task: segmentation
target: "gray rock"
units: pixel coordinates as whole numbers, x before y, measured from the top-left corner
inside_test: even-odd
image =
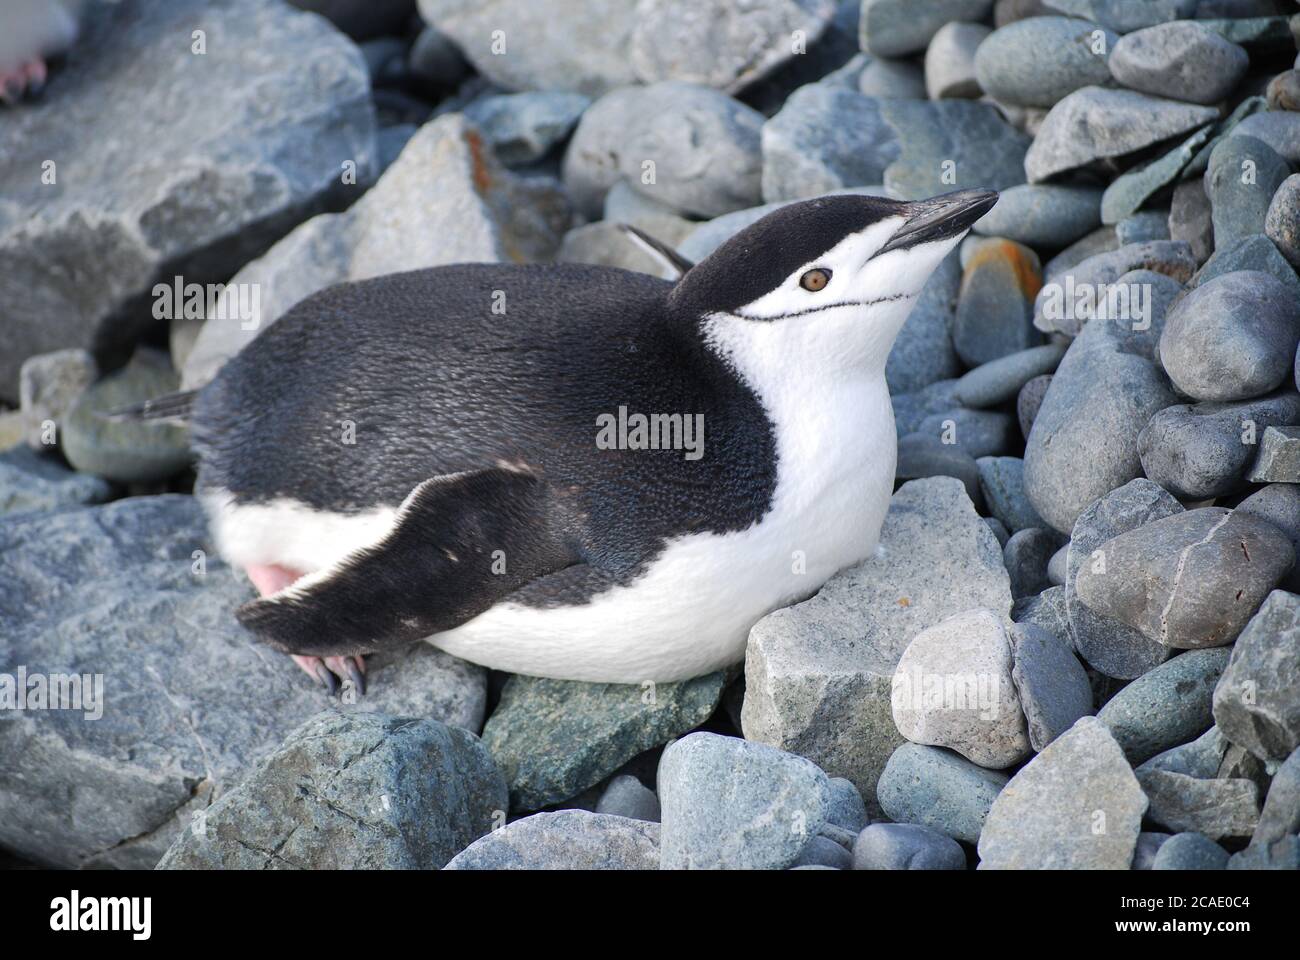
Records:
[[[1223,649],[1189,651],[1154,668],[1123,688],[1096,715],[1104,723],[1132,763],[1141,763],[1171,748],[1195,739],[1207,730],[1213,722],[1211,705],[1214,689],[1228,661],[1228,651]]]
[[[1198,266],[1188,244],[1171,241],[1150,241],[1101,252],[1048,276],[1034,301],[1033,323],[1039,330],[1077,336],[1087,321],[1099,317],[1116,322],[1127,321],[1130,332],[1136,332],[1140,321],[1133,299],[1134,291],[1119,284],[1120,279],[1128,274],[1139,271],[1160,273],[1180,283],[1187,283]]]
[[[659,768],[659,789],[663,818],[661,865],[664,869],[781,869],[794,865],[809,838],[816,836],[826,820],[831,792],[826,774],[807,760],[759,743],[699,731],[673,743],[664,751]]]
[[[903,651],[917,633],[956,613],[983,606],[1005,614],[1011,607],[1009,583],[996,538],[975,511],[958,480],[938,477],[904,483],[894,496],[881,533],[881,554],[833,578],[812,599],[770,614],[751,629],[746,660],[746,690],[742,718],[746,737],[808,757],[830,774],[851,780],[875,812],[874,789],[886,761],[903,739],[893,721],[891,709],[892,679]]]
[[[924,70],[913,61],[876,57],[870,59],[859,75],[856,90],[867,96],[888,99],[925,99],[927,95]]]
[[[1065,538],[1057,532],[1035,527],[1020,530],[1011,536],[1004,545],[1004,561],[1010,577],[1013,597],[1017,599],[1037,595],[1052,585],[1046,569],[1051,558],[1059,549]]]
[[[1214,692],[1213,711],[1215,722],[1229,739],[1263,760],[1283,761],[1300,745],[1300,596],[1276,589],[1267,598],[1234,645],[1231,658]]]
[[[303,224],[259,258],[246,264],[229,282],[260,291],[260,308],[250,324],[232,310],[222,310],[206,321],[182,373],[182,389],[194,389],[209,381],[224,363],[297,302],[333,284],[451,263],[550,260],[570,219],[569,205],[556,184],[516,177],[501,169],[483,145],[482,135],[460,115],[448,115],[422,126],[377,183],[344,213],[319,216]]]
[[[962,364],[953,345],[950,331],[955,317],[962,272],[958,260],[958,253],[954,252],[943,260],[922,289],[917,301],[894,342],[886,364],[885,377],[892,395],[918,390],[938,381],[955,377],[961,372]]]
[[[66,416],[61,446],[70,464],[78,471],[125,483],[166,479],[182,470],[191,460],[187,430],[183,427],[161,422],[139,422],[110,420],[101,415],[120,407],[173,392],[177,389],[178,380],[165,353],[148,348],[140,348],[125,368],[106,377],[84,392]]]
[[[1023,165],[1030,138],[1006,123],[993,105],[963,100],[923,101],[907,100],[879,100],[880,113],[896,134],[900,151],[884,172],[883,183],[893,196],[913,201],[962,188],[986,188],[1000,191],[1025,182]]]
[[[963,98],[978,99],[983,92],[975,75],[974,61],[977,48],[993,31],[982,24],[953,21],[942,26],[931,40],[924,59],[926,87],[929,98],[935,100],[946,98]]]
[[[1005,524],[1012,533],[1043,526],[1042,521],[1029,502],[1023,487],[1023,460],[1012,457],[985,457],[977,460],[981,490],[991,513]]]
[[[1222,870],[1227,868],[1229,854],[1220,846],[1204,834],[1193,832],[1183,832],[1170,837],[1155,855],[1151,869],[1156,870]]]
[[[1013,415],[1001,411],[975,410],[957,407],[926,417],[919,426],[918,432],[937,438],[943,443],[959,446],[971,456],[977,458],[1003,454],[1019,445],[1018,423]]]
[[[1243,779],[1200,779],[1181,773],[1160,769],[1138,768],[1136,775],[1149,801],[1148,817],[1155,823],[1177,832],[1190,831],[1202,833],[1212,839],[1248,837],[1255,831],[1259,815],[1258,788],[1252,781]]]
[[[619,88],[600,98],[583,114],[564,157],[563,180],[576,206],[590,217],[598,216],[606,191],[621,179],[643,194],[680,213],[710,218],[759,203],[763,160],[759,153],[763,115],[718,91],[697,84],[669,81],[642,87]]]
[[[1008,632],[1013,658],[1012,678],[1027,721],[1029,737],[1034,750],[1039,752],[1068,729],[1080,718],[1093,712],[1092,693],[1086,672],[1076,657],[1067,636],[1059,636],[1033,623],[1018,623]]]
[[[1236,510],[1255,515],[1275,526],[1289,538],[1298,558],[1300,558],[1300,485],[1292,483],[1272,483],[1252,494],[1237,505]],[[1300,593],[1300,562],[1282,582],[1282,588],[1294,593]]]
[[[1130,350],[1158,364],[1159,341],[1171,306],[1182,297],[1186,288],[1175,278],[1155,271],[1138,269],[1121,275],[1115,282],[1118,287],[1129,289],[1131,307],[1128,316],[1112,317],[1103,317]]]
[[[1009,780],[1008,775],[981,767],[953,752],[937,747],[905,742],[890,756],[880,777],[877,789],[880,805],[892,821],[928,826],[948,836],[971,843],[977,842],[992,803]]]
[[[1117,250],[1119,245],[1116,232],[1113,226],[1104,225],[1086,235],[1049,260],[1043,267],[1044,280],[1058,279],[1071,269],[1089,258],[1098,254]]]
[[[1001,521],[994,517],[984,517],[983,519],[993,532],[1004,552],[1011,535]]]
[[[1300,749],[1292,753],[1278,768],[1269,786],[1257,827],[1251,838],[1251,845],[1271,844],[1286,836],[1300,833]]]
[[[1288,538],[1265,520],[1217,507],[1203,507],[1153,521],[1103,543],[1076,575],[1075,588],[1078,598],[1093,611],[1133,626],[1151,639],[1175,648],[1192,649],[1220,646],[1234,641],[1264,599],[1295,563],[1295,553]]]
[[[87,722],[83,710],[13,711],[0,726],[0,754],[10,759],[0,770],[0,846],[58,866],[151,868],[192,817],[225,793],[305,719],[332,703],[319,688],[313,688],[289,658],[268,653],[235,621],[234,609],[255,591],[216,558],[199,506],[191,497],[170,496],[128,498],[102,507],[8,519],[0,524],[0,580],[8,585],[0,602],[0,663],[25,666],[29,674],[102,674],[104,722]],[[340,709],[429,718],[475,731],[481,726],[486,696],[485,672],[423,644],[370,658],[367,697]],[[81,813],[70,821],[65,798],[76,795]]]
[[[1136,243],[1140,243],[1170,239],[1168,210],[1143,210],[1130,215],[1116,223],[1116,234],[1121,247]]]
[[[1270,844],[1251,846],[1232,855],[1227,866],[1227,870],[1300,870],[1300,837],[1288,836]]]
[[[568,136],[592,101],[581,94],[553,92],[531,92],[484,97],[473,101],[464,111],[465,117],[479,129],[502,163],[508,166],[519,166],[537,161]]]
[[[1034,597],[1023,598],[1014,604],[1012,614],[1015,623],[1026,623],[1042,627],[1055,635],[1068,638],[1070,634],[1065,605],[1064,587],[1056,584]],[[1067,544],[1061,551],[1069,550]]]
[[[660,826],[646,821],[580,810],[565,810],[551,813],[540,813],[514,821],[481,837],[451,860],[444,869],[453,870],[655,870],[659,867]]]
[[[877,823],[867,827],[859,836],[853,850],[853,870],[965,870],[967,858],[962,848],[955,840],[927,826],[908,823]]]
[[[1270,111],[1257,113],[1243,120],[1232,132],[1232,136],[1252,136],[1264,142],[1288,162],[1294,165],[1300,164],[1300,113],[1289,111]]]
[[[657,796],[635,776],[624,774],[612,778],[602,793],[596,807],[596,813],[623,817],[657,823],[660,819],[660,807]]]
[[[1264,232],[1293,267],[1300,269],[1300,174],[1294,174],[1286,178],[1274,193],[1266,214]]]
[[[828,824],[856,833],[860,832],[869,822],[869,816],[864,801],[856,786],[845,778],[835,777],[828,781],[830,791],[829,795],[827,819]]]
[[[1269,426],[1264,429],[1258,455],[1249,475],[1250,482],[1263,483],[1279,482],[1290,483],[1300,483],[1300,426]]]
[[[98,378],[98,366],[89,351],[74,348],[33,356],[22,362],[19,378],[19,395],[24,434],[27,445],[36,450],[43,450],[58,442],[64,419],[82,394]]]
[[[1300,279],[1270,239],[1262,234],[1237,241],[1227,248],[1215,252],[1201,268],[1189,284],[1191,289],[1230,273],[1252,271],[1268,273],[1287,288],[1291,296],[1300,296]]]
[[[896,134],[882,115],[881,101],[863,96],[853,90],[813,83],[795,90],[778,113],[762,125],[762,198],[769,203],[807,198],[842,188],[883,182],[885,170],[901,153]]]
[[[906,393],[894,394],[891,399],[895,420],[896,430],[900,438],[918,431],[925,419],[933,414],[943,412],[958,406],[955,396],[956,380],[937,381],[919,390]]]
[[[311,719],[294,731],[238,785],[202,811],[189,830],[183,831],[159,863],[161,869],[439,869],[474,840],[489,832],[506,811],[506,784],[477,737],[466,731],[430,720],[379,715],[341,715],[330,710]]]
[[[1197,20],[1226,40],[1244,46],[1250,53],[1265,56],[1280,56],[1289,58],[1295,49],[1294,33],[1289,27],[1287,16],[1265,16],[1209,18],[1198,9]]]
[[[1093,20],[1118,33],[1127,33],[1167,21],[1190,18],[1197,9],[1199,0],[1046,0],[1048,6],[1056,10]]]
[[[1068,542],[1054,553],[1048,564],[1048,578],[1055,585],[1064,585],[1066,581],[1069,544]]]
[[[1300,421],[1300,394],[1280,392],[1258,400],[1230,403],[1206,402],[1194,405],[1177,405],[1157,412],[1139,435],[1139,449],[1145,474],[1181,499],[1200,500],[1227,495],[1244,486],[1246,472],[1258,449],[1262,451],[1259,434],[1267,441],[1267,428]]]
[[[1051,109],[1025,157],[1025,169],[1029,182],[1038,183],[1060,173],[1079,168],[1100,160],[1122,157],[1216,120],[1218,115],[1215,109],[1150,96],[1132,91],[1089,86],[1069,94]]]
[[[1017,417],[1022,435],[1027,440],[1031,432],[1033,425],[1052,380],[1052,375],[1040,375],[1027,382],[1017,396]]]
[[[72,346],[122,356],[151,322],[149,296],[154,284],[182,274],[187,282],[223,282],[251,257],[305,216],[353,200],[375,175],[375,119],[364,62],[353,44],[322,19],[281,5],[247,0],[132,0],[90,6],[83,20],[80,40],[38,104],[7,112],[0,136],[0,180],[7,184],[0,210],[0,327],[6,331],[6,348],[0,356],[0,400],[17,400],[19,364],[30,356]],[[148,85],[186,109],[145,110],[122,91],[139,88],[141,64],[151,64]],[[210,41],[200,69],[189,52],[192,31],[202,31]],[[355,164],[356,184],[341,183],[346,162]],[[42,182],[52,172],[57,185]]]
[[[1194,21],[1181,21],[1162,23],[1126,34],[1114,46],[1109,62],[1110,71],[1120,83],[1129,88],[1154,95],[1203,104],[1215,104],[1226,97],[1243,77],[1249,66],[1249,57],[1245,50]]]
[[[112,492],[110,484],[102,478],[70,471],[53,456],[39,453],[24,445],[0,452],[0,519],[31,512],[54,511],[100,503],[108,499]]]
[[[1158,852],[1173,835],[1167,833],[1143,831],[1139,836],[1135,848],[1133,861],[1130,870],[1149,870],[1154,869],[1154,862]]]
[[[984,20],[992,6],[992,0],[936,0],[920,5],[903,0],[863,0],[860,24],[860,40],[862,49],[876,57],[899,57],[924,50],[935,34],[948,22],[956,20],[975,22]]]
[[[1019,106],[1050,108],[1069,94],[1084,87],[1108,83],[1110,79],[1107,59],[1118,38],[1114,33],[1086,20],[1056,16],[1035,16],[1001,27],[982,44],[975,56],[975,73],[981,88],[998,101]]]
[[[1254,137],[1235,135],[1223,139],[1211,152],[1208,168],[1204,178],[1207,195],[1211,203],[1216,248],[1225,248],[1244,238],[1264,232],[1267,214],[1273,195],[1291,173],[1290,165],[1266,144]]]
[[[986,609],[974,609],[955,615],[921,632],[912,640],[900,659],[893,680],[893,717],[900,733],[912,742],[946,747],[989,769],[1007,769],[1031,753],[1026,723],[1011,676],[1012,656],[1002,614]]]
[[[473,0],[418,0],[422,18],[452,39],[479,73],[508,90],[557,90],[578,92],[595,97],[639,81],[629,54],[638,8],[619,0],[573,0],[560,4],[541,4],[527,0],[495,0],[489,4]]]
[[[1169,648],[1147,637],[1139,631],[1117,620],[1097,614],[1079,600],[1076,590],[1077,576],[1084,565],[1092,563],[1095,551],[1112,538],[1156,519],[1180,513],[1183,508],[1168,492],[1145,478],[1137,478],[1101,497],[1079,514],[1072,531],[1067,556],[1065,603],[1069,629],[1076,649],[1085,662],[1107,676],[1125,679],[1139,677],[1168,658]]]
[[[679,273],[664,264],[661,259],[644,250],[618,223],[602,220],[580,226],[567,232],[555,259],[561,262],[583,263],[617,267],[674,280]],[[670,220],[660,223],[661,230],[650,235],[671,246],[675,245],[674,237],[679,238],[694,226],[683,220],[676,226]]]
[[[1042,342],[1042,336],[1032,323],[1034,300],[1042,285],[1041,270],[1037,257],[1029,248],[1009,240],[998,239],[982,244],[964,269],[952,334],[953,342],[958,354],[968,365],[977,366],[1033,347]]]
[[[412,76],[426,84],[435,87],[454,87],[468,76],[470,68],[459,48],[446,34],[431,25],[426,25],[420,32],[410,49],[408,57],[408,69]]]
[[[1292,69],[1275,76],[1269,83],[1266,89],[1266,100],[1270,110],[1287,110],[1294,111],[1300,108],[1300,69]]]
[[[669,0],[641,0],[635,6],[635,23],[631,35],[629,53],[633,69],[644,84],[674,79],[702,84],[734,94],[756,82],[797,55],[791,38],[801,36],[806,46],[814,44],[827,28],[836,12],[834,0],[771,0],[762,4],[739,5],[721,0],[704,0],[686,5]]]
[[[979,469],[975,460],[961,447],[955,444],[947,444],[930,433],[911,433],[898,440],[898,456],[895,474],[897,481],[915,480],[930,477],[954,477],[962,482],[971,501],[979,510],[985,506],[980,489]]]
[[[993,804],[979,840],[980,869],[1129,869],[1148,802],[1121,749],[1098,718],[1083,717],[1016,773]]]
[[[852,869],[853,856],[849,849],[823,835],[819,835],[811,838],[803,848],[793,869],[806,869],[816,867],[831,869]]]
[[[601,781],[638,754],[661,745],[703,723],[713,713],[721,699],[725,677],[721,672],[678,683],[658,684],[648,691],[637,685],[585,683],[515,675],[507,681],[497,707],[484,728],[483,739],[510,786],[512,810],[533,810],[569,799]]]
[[[1061,248],[1073,243],[1100,225],[1101,191],[1094,188],[1048,184],[1023,184],[1003,190],[996,205],[972,229],[979,234],[1004,238],[1036,248]]]
[[[1214,251],[1214,240],[1212,210],[1201,177],[1179,183],[1174,189],[1169,216],[1169,233],[1172,240],[1186,242],[1191,249],[1194,257],[1199,264],[1205,263]]]
[[[1286,287],[1270,275],[1256,271],[1241,271],[1219,276],[1196,287],[1170,311],[1160,342],[1160,359],[1171,380],[1182,391],[1199,400],[1236,400],[1259,396],[1277,387],[1290,376],[1294,353],[1300,338],[1300,304]]]
[[[1153,415],[1176,401],[1163,376],[1148,359],[1133,351],[1112,324],[1092,322],[1071,345],[1051,381],[1028,438],[1025,451],[1024,485],[1030,502],[1041,517],[1056,530],[1067,533],[1087,506],[1142,473],[1137,437]]]

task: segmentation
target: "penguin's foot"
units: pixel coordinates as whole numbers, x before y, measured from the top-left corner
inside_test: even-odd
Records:
[[[0,101],[11,105],[16,104],[27,92],[35,96],[44,88],[47,77],[47,67],[45,61],[38,57],[10,67],[0,68]]]
[[[311,678],[318,683],[331,695],[339,692],[344,700],[350,702],[366,693],[365,662],[362,656],[330,656],[326,657],[291,655],[291,659]],[[250,565],[247,569],[248,576],[263,597],[271,596],[290,586],[304,574],[278,565]]]

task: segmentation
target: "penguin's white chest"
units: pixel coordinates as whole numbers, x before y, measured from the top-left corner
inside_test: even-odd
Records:
[[[634,582],[603,592],[582,605],[542,609],[504,602],[455,629],[429,638],[432,643],[458,656],[506,671],[603,682],[668,682],[707,673],[743,659],[749,627],[768,612],[814,593],[830,576],[873,553],[893,486],[896,446],[892,412],[882,376],[806,389],[774,392],[764,399],[776,429],[778,458],[777,483],[770,510],[750,529],[724,534],[694,534],[672,541]]]

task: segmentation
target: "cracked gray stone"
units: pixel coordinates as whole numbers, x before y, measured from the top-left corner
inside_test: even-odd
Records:
[[[506,783],[477,737],[467,731],[430,720],[374,714],[341,715],[330,710],[307,721],[250,771],[242,782],[203,810],[160,860],[159,869],[439,869],[506,815]]]
[[[1080,601],[1096,613],[1122,621],[1154,641],[1174,648],[1194,649],[1224,645],[1233,642],[1265,598],[1295,563],[1295,553],[1287,536],[1257,516],[1216,507],[1206,507],[1155,520],[1103,542],[1076,574],[1075,590]]]
[[[55,514],[28,514],[0,521],[0,654],[7,672],[24,666],[30,674],[73,673],[103,676],[102,719],[69,710],[0,712],[0,846],[53,866],[151,868],[195,813],[215,801],[307,718],[334,704],[345,714],[374,712],[430,718],[476,731],[481,726],[486,697],[486,672],[425,645],[370,658],[368,673],[369,693],[356,704],[339,703],[310,682],[292,662],[257,643],[235,620],[234,609],[255,595],[251,586],[217,558],[197,502],[185,495],[134,498]]]

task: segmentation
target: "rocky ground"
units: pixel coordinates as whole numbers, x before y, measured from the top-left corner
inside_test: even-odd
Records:
[[[39,98],[0,112],[0,705],[0,861],[74,867],[249,867],[943,869],[991,868],[1300,869],[1300,173],[1300,17],[1294,0],[626,0],[140,0],[91,5],[80,39]],[[898,482],[877,556],[753,627],[743,670],[644,689],[495,675],[424,646],[373,663],[370,695],[334,704],[284,659],[253,643],[231,614],[253,589],[217,557],[194,499],[184,428],[103,421],[92,412],[203,382],[254,334],[235,318],[201,307],[158,320],[155,284],[236,282],[256,286],[264,325],[306,295],[338,281],[457,261],[581,261],[658,271],[615,225],[632,222],[696,260],[777,204],[838,190],[918,198],[965,187],[996,187],[1003,197],[932,280],[888,361],[899,439]],[[18,673],[102,675],[103,712],[11,709]]]

